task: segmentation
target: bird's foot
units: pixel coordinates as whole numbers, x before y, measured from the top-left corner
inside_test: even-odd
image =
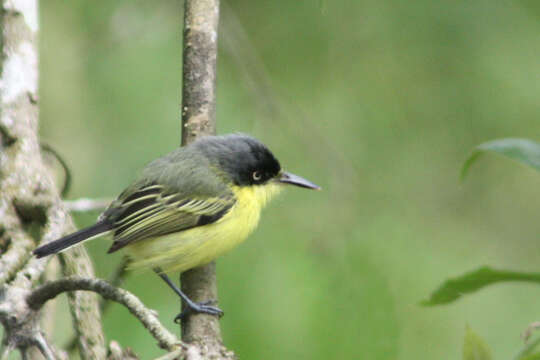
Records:
[[[224,313],[219,307],[209,305],[215,303],[215,300],[209,300],[204,302],[187,304],[185,309],[175,317],[174,322],[178,323],[188,315],[192,313],[202,313],[217,316],[218,318],[223,317]]]

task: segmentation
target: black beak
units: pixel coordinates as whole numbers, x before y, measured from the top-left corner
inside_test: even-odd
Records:
[[[278,176],[277,180],[282,183],[284,183],[315,190],[321,190],[321,187],[320,187],[305,179],[299,176],[286,172],[282,171]]]

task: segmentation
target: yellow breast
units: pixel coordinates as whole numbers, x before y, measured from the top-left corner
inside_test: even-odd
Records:
[[[184,271],[208,263],[231,249],[246,239],[249,234],[255,229],[258,223],[261,210],[272,197],[278,193],[281,187],[274,183],[261,186],[237,187],[233,188],[236,198],[236,203],[226,215],[214,223],[159,237],[146,239],[139,241],[127,246],[126,250],[133,260],[129,267],[135,269],[161,267],[165,272],[172,271]]]

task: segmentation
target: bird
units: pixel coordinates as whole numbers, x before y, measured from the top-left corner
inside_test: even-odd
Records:
[[[125,251],[129,259],[128,270],[151,269],[164,280],[167,284],[186,304],[185,310],[174,318],[176,323],[190,312],[222,316],[223,312],[219,307],[210,305],[213,300],[198,303],[193,301],[174,284],[166,274],[172,271],[185,271],[208,263],[227,252],[246,239],[257,226],[262,208],[287,185],[317,190],[322,188],[309,181],[282,169],[280,163],[266,145],[249,135],[239,133],[216,136],[204,136],[186,146],[180,147],[146,165],[135,179],[105,210],[98,218],[95,224],[36,248],[33,252],[38,258],[59,253],[85,241],[112,234],[112,244],[107,252]]]

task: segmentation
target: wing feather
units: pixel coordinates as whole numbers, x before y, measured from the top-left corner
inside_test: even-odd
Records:
[[[185,198],[162,185],[150,184],[139,188],[129,194],[123,194],[104,215],[113,219],[114,241],[108,253],[113,252],[133,242],[181,231],[198,226],[202,226],[216,222],[226,214],[236,201],[232,193],[219,197],[208,197],[196,199]]]

